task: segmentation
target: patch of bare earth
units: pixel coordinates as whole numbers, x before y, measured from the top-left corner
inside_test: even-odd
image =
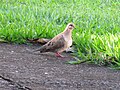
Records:
[[[120,71],[110,69],[106,67],[101,67],[96,65],[86,64],[72,65],[66,64],[66,61],[70,60],[73,58],[68,54],[64,54],[69,57],[65,58],[59,58],[54,56],[54,54],[36,54],[28,53],[27,50],[33,50],[34,48],[38,48],[38,46],[19,45],[15,45],[11,44],[0,43],[0,90],[120,90]]]

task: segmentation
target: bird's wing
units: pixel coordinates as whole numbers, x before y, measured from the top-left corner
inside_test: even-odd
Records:
[[[39,49],[36,51],[45,52],[54,52],[59,50],[60,49],[64,48],[64,47],[66,43],[65,39],[64,39],[63,35],[59,35],[61,36],[58,36],[54,38],[44,45]]]

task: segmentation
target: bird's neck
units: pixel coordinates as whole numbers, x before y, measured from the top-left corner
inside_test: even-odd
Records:
[[[70,36],[70,38],[72,34],[72,30],[70,29],[66,29],[62,32],[66,35],[64,36]]]

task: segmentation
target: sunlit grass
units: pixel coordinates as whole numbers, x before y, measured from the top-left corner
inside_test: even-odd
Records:
[[[71,22],[75,23],[76,27],[76,28],[73,32],[73,41],[76,47],[77,51],[77,56],[81,58],[82,59],[88,60],[94,63],[99,64],[106,64],[106,62],[109,64],[119,67],[120,65],[120,1],[118,0],[1,0],[0,3],[0,38],[15,43],[26,43],[26,39],[29,38],[40,38],[42,37],[47,38],[51,38],[62,31],[63,31],[67,23]]]

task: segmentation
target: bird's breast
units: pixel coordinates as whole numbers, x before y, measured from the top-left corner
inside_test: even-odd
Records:
[[[69,40],[68,40],[67,44],[69,48],[72,44],[72,39],[71,39]]]
[[[72,38],[71,37],[67,37],[65,38],[64,38],[66,42],[68,48],[69,47],[72,45]]]

